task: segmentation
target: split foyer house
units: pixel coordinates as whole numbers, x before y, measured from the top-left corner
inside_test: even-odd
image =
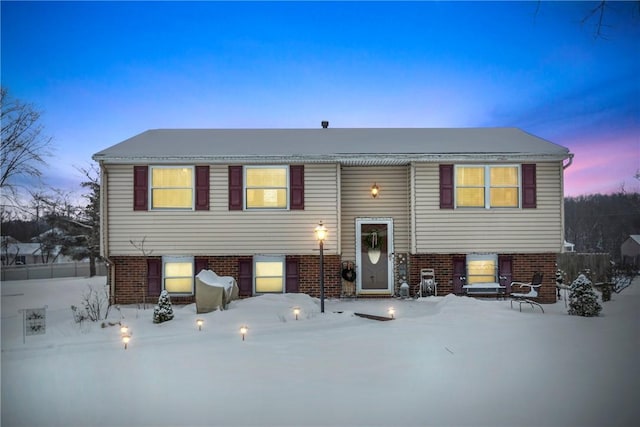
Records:
[[[210,269],[222,276],[235,276],[242,296],[296,291],[319,296],[319,247],[313,232],[320,221],[329,230],[324,246],[324,281],[326,296],[341,296],[349,286],[357,296],[396,296],[403,281],[408,283],[414,296],[422,268],[434,269],[438,295],[463,294],[463,284],[498,282],[508,289],[512,281],[530,281],[535,272],[544,273],[540,302],[555,302],[554,284],[556,257],[563,247],[563,171],[573,158],[568,149],[514,128],[384,128],[354,129],[320,128],[314,129],[151,129],[93,155],[100,166],[102,191],[102,251],[110,266],[109,280],[114,303],[134,303],[148,297],[151,302],[165,288],[177,303],[194,301],[194,277],[201,269]]]

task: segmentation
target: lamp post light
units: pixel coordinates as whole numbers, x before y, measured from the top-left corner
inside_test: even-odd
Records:
[[[327,228],[323,224],[321,220],[318,225],[315,229],[316,240],[317,239],[319,243],[320,259],[320,289],[321,309],[321,313],[324,313],[324,270],[323,266],[324,262],[323,257],[323,243],[326,238],[328,233]]]
[[[241,336],[242,334],[242,338],[243,342],[245,340],[245,336],[248,330],[248,327],[246,326],[241,326],[240,330]]]
[[[295,316],[295,320],[298,320],[298,317],[300,313],[300,308],[296,307],[293,310],[293,312]]]
[[[391,306],[388,310],[388,313],[391,318],[394,319],[395,309],[392,307]]]
[[[198,328],[200,332],[202,330],[202,326],[204,322],[202,318],[201,320],[200,318],[196,320],[196,323],[198,327]]]

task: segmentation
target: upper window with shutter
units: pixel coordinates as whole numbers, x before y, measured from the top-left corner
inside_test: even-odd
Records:
[[[516,208],[520,206],[521,185],[520,178],[520,167],[516,165],[455,165],[455,208]]]
[[[288,209],[288,176],[289,170],[287,166],[245,166],[245,200],[247,209]]]
[[[151,166],[150,191],[151,209],[193,209],[194,201],[194,168],[190,166]]]
[[[134,210],[163,210],[167,209],[178,210],[209,210],[209,166],[164,166],[134,166]]]
[[[229,210],[304,210],[304,165],[252,165],[250,166],[229,166]]]

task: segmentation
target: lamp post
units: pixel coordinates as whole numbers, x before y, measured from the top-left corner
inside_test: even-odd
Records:
[[[316,240],[317,239],[319,243],[320,259],[320,289],[321,309],[321,313],[324,313],[324,275],[323,266],[324,262],[323,257],[323,243],[327,236],[327,230],[321,220],[318,225],[315,229]]]

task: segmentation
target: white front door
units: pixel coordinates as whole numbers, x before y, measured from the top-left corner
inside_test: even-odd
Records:
[[[393,259],[390,255],[393,251],[393,218],[356,218],[356,250],[357,280],[357,293],[363,295],[369,294],[374,295],[393,295],[394,290]]]

